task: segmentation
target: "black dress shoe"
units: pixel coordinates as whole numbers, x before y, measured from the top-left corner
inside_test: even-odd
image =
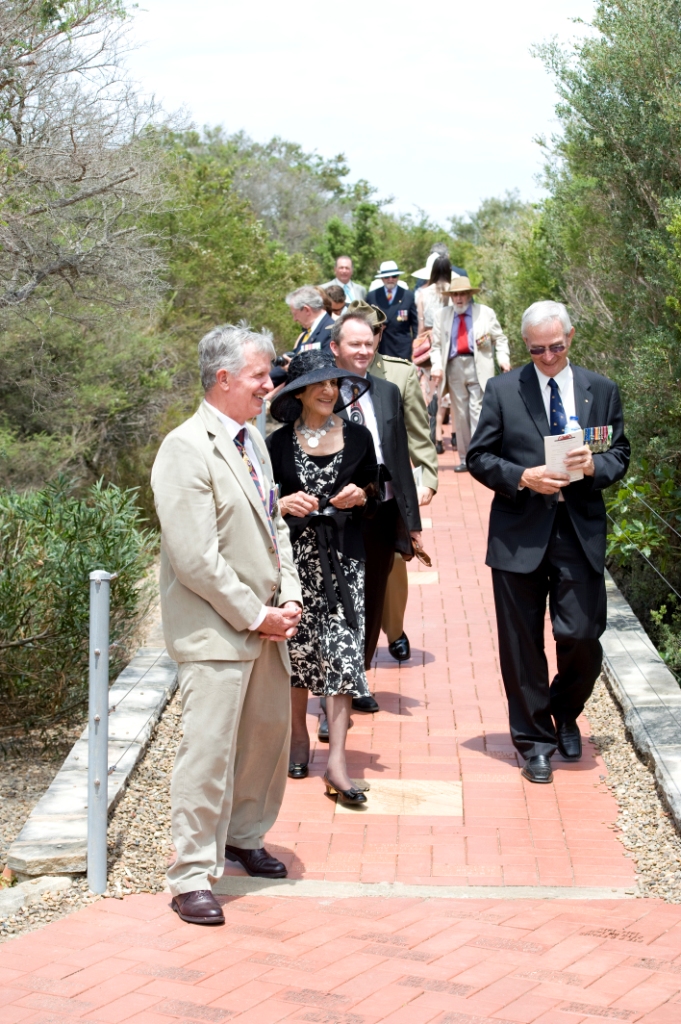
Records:
[[[223,911],[210,890],[198,890],[172,897],[171,907],[184,922],[201,925],[220,925],[225,923]]]
[[[292,779],[303,779],[307,777],[309,773],[309,768],[307,763],[300,763],[290,762],[288,770],[288,777]]]
[[[396,640],[389,644],[388,651],[393,658],[399,662],[408,661],[411,655],[409,639],[403,631],[401,636]]]
[[[549,758],[543,755],[539,755],[528,758],[521,771],[521,775],[529,781],[534,783],[547,784],[553,782],[553,776]]]
[[[582,745],[581,734],[578,725],[574,720],[570,722],[556,722],[557,740],[558,751],[565,760],[574,761],[581,759],[582,755]]]
[[[456,466],[454,468],[454,472],[460,473],[464,472],[468,472],[467,466],[465,462],[461,462]]]
[[[454,432],[451,436],[451,442],[452,450],[457,450],[457,440],[456,435]]]
[[[359,806],[367,802],[366,791],[355,786],[348,790],[342,790],[335,786],[329,779],[326,773],[324,779],[327,795],[331,796],[336,795],[339,802],[348,806]]]
[[[329,743],[329,734],[328,719],[325,715],[320,717],[317,735],[319,742]],[[349,719],[348,726],[348,730],[353,727],[353,723],[352,719]]]
[[[380,710],[379,706],[373,696],[369,695],[365,696],[352,698],[352,710],[362,712],[377,712]]]
[[[444,454],[445,449],[442,441],[437,441],[435,446],[436,448],[436,453],[439,455]]]
[[[282,862],[268,854],[265,848],[250,850],[241,849],[229,845],[225,846],[225,857],[231,861],[240,863],[251,877],[282,878],[287,877],[287,868]]]

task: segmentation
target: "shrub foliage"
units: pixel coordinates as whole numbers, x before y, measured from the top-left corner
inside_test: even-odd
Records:
[[[134,491],[96,483],[83,497],[74,496],[63,478],[41,490],[27,493],[0,492],[0,693],[2,730],[49,725],[80,714],[88,693],[89,573],[99,568],[120,574],[111,585],[111,677],[127,662],[135,630],[146,607],[144,580],[155,552],[156,540],[152,531],[141,528]]]

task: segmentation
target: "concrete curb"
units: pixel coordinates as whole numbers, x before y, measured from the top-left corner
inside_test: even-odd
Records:
[[[604,654],[603,674],[622,709],[626,726],[638,751],[653,765],[658,785],[667,802],[677,827],[681,830],[681,687],[658,653],[629,605],[610,575],[605,574],[608,599],[608,627],[602,639]]]
[[[21,832],[9,849],[7,865],[20,876],[61,875],[86,872],[88,732],[86,727],[48,789],[31,813]],[[110,811],[121,796],[130,775],[144,753],[156,723],[177,686],[177,667],[162,648],[141,648],[109,690],[109,747],[108,806]]]
[[[223,876],[213,884],[213,893],[217,895],[240,896],[268,895],[342,899],[362,897],[405,898],[429,898],[467,900],[493,899],[514,900],[519,899],[606,900],[636,899],[635,888],[628,889],[603,887],[555,886],[490,886],[484,885],[462,886],[438,885],[417,885],[401,883],[368,883],[297,879],[268,879],[237,876]]]

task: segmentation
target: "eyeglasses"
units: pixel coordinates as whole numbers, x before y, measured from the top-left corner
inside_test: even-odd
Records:
[[[532,346],[527,349],[532,356],[540,356],[546,353],[547,351],[554,354],[559,354],[565,351],[567,346],[564,344],[556,344],[548,346]]]

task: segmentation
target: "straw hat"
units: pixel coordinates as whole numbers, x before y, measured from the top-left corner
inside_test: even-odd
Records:
[[[455,277],[452,274],[452,279],[450,285],[442,291],[443,293],[448,295],[464,292],[471,292],[476,295],[481,290],[472,286],[468,277],[466,276],[461,276]]]

